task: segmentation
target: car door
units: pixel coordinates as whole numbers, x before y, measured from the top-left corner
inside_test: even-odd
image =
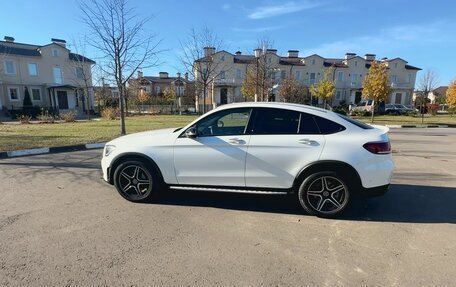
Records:
[[[228,187],[245,187],[244,173],[247,147],[251,136],[245,134],[251,112],[251,108],[232,108],[212,114],[202,119],[192,128],[195,132],[195,136],[189,137],[184,133],[176,139],[174,150],[174,164],[177,182],[181,185],[227,186]]]
[[[317,125],[312,115],[291,110],[274,108],[263,108],[256,109],[252,117],[253,122],[252,134],[247,152],[246,169],[246,187],[290,188],[298,172],[306,165],[319,159],[325,144],[325,137],[321,135]]]

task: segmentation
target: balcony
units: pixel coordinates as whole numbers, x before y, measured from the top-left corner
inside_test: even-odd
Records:
[[[214,85],[217,86],[241,86],[243,81],[244,80],[240,79],[231,78],[229,79],[215,79],[214,81]]]
[[[412,84],[410,83],[400,83],[394,82],[392,83],[391,84],[391,88],[396,89],[410,89],[412,88]]]

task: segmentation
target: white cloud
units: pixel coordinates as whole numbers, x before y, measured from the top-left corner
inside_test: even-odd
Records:
[[[378,56],[393,56],[400,51],[411,49],[424,46],[432,46],[449,40],[445,35],[449,35],[448,33],[451,29],[451,25],[444,21],[439,21],[423,25],[404,25],[387,28],[379,30],[376,34],[349,38],[328,43],[324,43],[316,47],[308,49],[303,49],[303,55],[318,54],[327,57],[342,57],[347,52],[352,52],[364,55],[364,53],[382,53]],[[391,53],[393,55],[387,55]]]
[[[314,8],[323,5],[322,3],[319,3],[307,1],[300,1],[298,2],[292,1],[275,5],[258,7],[252,12],[247,16],[251,19],[260,19],[272,17],[292,13],[297,12]]]

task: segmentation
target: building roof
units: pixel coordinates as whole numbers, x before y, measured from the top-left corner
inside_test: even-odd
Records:
[[[448,88],[448,86],[440,86],[432,90],[433,94],[440,95],[445,95]]]
[[[305,66],[304,60],[310,57],[314,57],[316,56],[324,60],[323,64],[325,67],[348,68],[347,61],[352,60],[358,58],[366,62],[365,67],[368,69],[373,61],[385,61],[390,62],[396,60],[400,60],[406,63],[408,62],[400,58],[394,58],[390,59],[386,58],[380,59],[366,59],[354,53],[346,53],[349,57],[348,59],[342,58],[325,58],[317,54],[313,54],[305,57],[297,57],[279,56],[274,53],[279,59],[279,64],[284,65],[290,65]],[[234,63],[247,64],[251,64],[255,62],[255,55],[242,55],[237,52],[234,55],[224,50],[222,50],[215,53],[214,54],[221,52],[227,53],[233,56]],[[406,64],[404,69],[413,70],[423,70],[420,68],[416,67]],[[208,61],[210,57],[202,57],[194,62],[201,62]],[[366,56],[375,56],[375,54],[366,54]],[[296,50],[289,50],[293,52],[299,52]]]
[[[69,50],[63,46],[58,44],[52,43],[45,45],[40,46],[38,45],[19,43],[16,42],[0,41],[0,53],[8,55],[28,56],[35,57],[42,57],[40,50],[43,47],[51,45],[58,45],[65,49]],[[78,54],[69,52],[69,59],[75,61],[82,61],[90,63],[95,65],[95,61]]]
[[[186,81],[185,77],[169,77],[169,76],[165,78],[166,77],[152,76],[144,76],[140,79],[145,80],[151,83],[162,84],[172,84],[175,82],[181,81],[188,84],[193,82],[187,79]],[[138,80],[136,79],[135,79],[133,80]]]

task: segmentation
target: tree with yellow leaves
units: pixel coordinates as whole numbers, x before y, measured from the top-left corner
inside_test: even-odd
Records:
[[[326,103],[328,99],[331,99],[334,93],[334,82],[332,78],[333,69],[329,68],[329,69],[324,70],[322,79],[318,82],[310,86],[310,91],[312,95],[317,97],[323,99],[324,103],[324,107],[326,108]]]
[[[372,99],[372,113],[371,122],[375,121],[374,120],[375,105],[381,101],[386,101],[390,92],[390,86],[388,78],[387,68],[385,64],[377,61],[373,61],[363,81],[362,88],[363,86],[362,95],[364,99]]]
[[[452,80],[446,92],[446,102],[452,111],[452,113],[453,115],[456,109],[456,80]]]

